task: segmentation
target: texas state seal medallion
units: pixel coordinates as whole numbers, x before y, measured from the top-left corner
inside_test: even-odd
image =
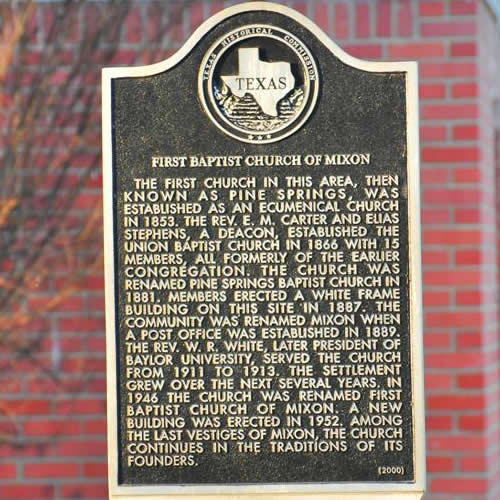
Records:
[[[232,137],[248,143],[271,143],[282,139],[297,131],[306,121],[313,111],[318,95],[318,71],[315,61],[308,48],[295,36],[283,29],[268,25],[247,25],[230,32],[213,44],[204,57],[200,70],[198,86],[201,103],[213,123],[221,130]]]

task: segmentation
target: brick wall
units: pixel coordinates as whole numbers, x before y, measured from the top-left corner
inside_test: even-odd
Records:
[[[486,9],[481,9],[478,19],[481,27],[479,41],[479,82],[480,136],[481,158],[480,167],[483,196],[481,202],[482,260],[484,271],[482,285],[481,307],[483,312],[481,347],[484,353],[483,378],[484,382],[482,389],[485,393],[484,424],[483,430],[487,445],[484,451],[485,459],[485,470],[489,487],[490,498],[500,498],[500,366],[498,355],[499,344],[498,315],[498,254],[495,255],[496,241],[498,234],[498,216],[500,212],[496,211],[498,195],[496,188],[498,173],[496,142],[498,135],[498,101],[500,90],[498,83],[500,74],[500,59],[497,54],[500,43],[498,26],[493,23]]]
[[[495,188],[500,182],[498,117],[493,113],[500,94],[499,26],[484,2],[469,0],[412,1],[408,0],[304,1],[286,2],[317,22],[344,50],[357,57],[378,60],[419,60],[420,66],[421,161],[423,265],[428,447],[428,500],[491,500],[500,498],[498,278],[498,229]],[[15,358],[4,350],[0,353],[2,363],[10,356],[9,366],[0,376],[0,499],[71,499],[100,500],[106,497],[104,313],[102,270],[87,277],[83,289],[63,300],[57,308],[27,328],[26,334],[41,335],[44,339],[33,359]],[[114,37],[107,37],[96,50],[95,73],[99,73],[99,55],[103,47],[119,43],[112,65],[142,64],[160,60],[171,54],[204,19],[229,3],[217,2],[170,2],[136,1]],[[63,56],[53,85],[63,85],[76,45],[81,44],[89,30],[96,29],[111,12],[105,2],[86,2],[75,9],[70,34],[60,52]],[[28,48],[34,67],[45,47],[56,4],[44,2],[36,6],[30,26],[34,27]],[[72,207],[78,224],[100,198],[100,177],[93,175]],[[58,280],[68,270],[54,268],[48,287],[34,291],[29,307],[38,308],[56,292]],[[99,106],[97,78],[86,74],[85,85],[96,94],[95,107]],[[89,168],[91,156],[74,157],[71,169]],[[71,134],[71,127],[57,133]]]

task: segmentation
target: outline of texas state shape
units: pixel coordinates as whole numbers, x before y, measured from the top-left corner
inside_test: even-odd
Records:
[[[239,68],[238,75],[221,76],[221,78],[235,96],[242,98],[248,93],[253,96],[255,100],[265,114],[272,116],[278,116],[278,103],[284,97],[295,87],[295,79],[291,71],[291,64],[287,62],[266,62],[259,59],[259,48],[238,48],[238,60]]]

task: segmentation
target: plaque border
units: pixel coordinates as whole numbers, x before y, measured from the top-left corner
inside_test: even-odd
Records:
[[[244,497],[251,497],[257,500],[269,500],[286,495],[287,500],[312,499],[345,500],[346,496],[360,500],[381,500],[390,494],[392,500],[420,499],[423,495],[426,482],[425,445],[425,424],[423,367],[420,211],[418,85],[418,64],[412,61],[396,62],[375,62],[358,59],[346,53],[331,40],[316,24],[300,13],[283,5],[260,1],[240,4],[220,11],[199,26],[180,49],[171,57],[161,62],[145,66],[102,68],[102,122],[103,200],[106,325],[108,483],[110,500],[234,500]],[[113,199],[112,94],[112,81],[117,78],[150,76],[172,69],[187,56],[203,36],[224,20],[235,15],[251,11],[264,11],[275,12],[291,18],[313,33],[334,55],[347,65],[369,72],[406,72],[408,207],[409,244],[409,278],[411,367],[413,423],[413,446],[415,473],[415,481],[397,483],[363,482],[247,484],[159,485],[145,485],[135,486],[118,484],[118,431],[117,412],[118,406],[115,298],[115,275],[114,244],[116,237],[114,224]]]

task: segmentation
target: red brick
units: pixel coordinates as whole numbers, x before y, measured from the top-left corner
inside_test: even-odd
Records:
[[[479,348],[487,341],[486,336],[482,335],[478,332],[462,332],[457,335],[457,345],[460,349],[464,349]]]
[[[49,76],[49,81],[51,84],[56,86],[65,84],[68,81],[69,77],[69,71],[63,70],[57,70]]]
[[[23,35],[25,36],[29,44],[34,45],[38,43],[41,32],[37,15],[37,9],[33,4],[29,4],[31,8],[25,10],[26,20],[23,27],[24,31]],[[2,6],[2,14],[5,18],[9,19],[10,6],[8,4]]]
[[[60,50],[54,57],[54,62],[57,62],[58,65],[67,66],[73,64],[73,52],[69,50]]]
[[[465,265],[469,266],[470,265],[480,265],[482,261],[482,253],[478,250],[460,250],[456,252],[455,259],[455,263],[460,266]]]
[[[94,38],[98,30],[101,25],[101,13],[100,9],[98,5],[86,4],[84,12],[84,18],[85,38],[90,39]]]
[[[169,2],[165,5],[167,5],[168,12],[167,16],[168,20],[168,37],[172,42],[177,43],[181,43],[184,38],[184,14],[187,10],[185,9],[185,5],[181,2]]]
[[[78,352],[82,350],[82,339],[73,337],[69,338],[49,339],[45,339],[45,343],[47,347],[48,352],[52,352],[56,348],[63,352],[72,352],[70,353]]]
[[[476,13],[476,0],[470,0],[466,1],[462,0],[452,0],[450,4],[450,13],[453,15],[470,15]]]
[[[97,435],[101,434],[104,435],[106,434],[106,422],[105,418],[100,420],[90,420],[85,422],[84,425],[84,431],[86,434]]]
[[[328,4],[325,2],[316,2],[314,6],[314,19],[316,23],[322,30],[328,33],[329,31],[329,25]]]
[[[39,415],[50,413],[50,402],[45,400],[27,399],[22,400],[6,400],[0,401],[0,413],[12,416]]]
[[[43,23],[43,38],[46,43],[54,42],[57,36],[59,29],[59,24],[57,20],[57,8],[53,5],[46,5],[42,7]]]
[[[472,368],[480,366],[484,361],[484,355],[480,352],[463,352],[459,353],[453,352],[430,353],[426,357],[426,363],[429,367],[441,369]]]
[[[38,377],[28,382],[28,392],[36,394],[48,394],[66,392],[78,392],[83,390],[84,384],[83,380],[80,378],[71,378],[60,376],[56,379],[52,377]]]
[[[441,210],[437,210],[433,209],[434,210],[422,210],[421,217],[422,224],[426,226],[429,225],[444,224],[450,221],[450,211],[445,209]]]
[[[91,275],[84,278],[78,283],[81,290],[96,291],[102,291],[104,288],[104,279],[103,275]],[[65,288],[68,284],[67,277],[63,277],[55,280],[55,285],[56,289],[61,290]]]
[[[37,73],[39,72],[35,71],[30,71],[23,69],[23,73],[22,74],[19,78],[20,78],[18,83],[22,86],[35,86],[37,83],[38,78]],[[6,82],[10,83],[8,78],[4,77]]]
[[[424,168],[420,170],[420,182],[423,184],[447,184],[449,175],[447,168]]]
[[[115,65],[132,65],[136,59],[137,55],[136,51],[132,50],[117,50],[113,55],[110,60],[110,64]]]
[[[462,374],[457,377],[457,386],[461,389],[482,389],[485,385],[485,376],[481,373],[468,373],[466,374]],[[477,340],[480,340],[480,335],[477,334],[473,337]]]
[[[129,10],[126,17],[125,22],[126,38],[128,43],[135,44],[141,42],[143,30],[142,29],[141,11],[139,7],[134,7]]]
[[[69,401],[57,401],[56,406],[56,413],[62,415],[77,415],[100,414],[106,413],[106,402],[102,399],[74,399]]]
[[[24,423],[24,433],[28,436],[54,436],[77,435],[81,432],[80,427],[80,422],[73,420],[66,421],[56,420],[31,420]]]
[[[452,86],[452,97],[457,98],[470,98],[478,96],[478,86],[474,81],[469,83],[464,83],[456,84]]]
[[[85,186],[86,188],[95,189],[101,189],[102,187],[102,174],[100,173],[95,172],[90,175],[87,178]]]
[[[473,57],[477,55],[477,46],[475,42],[453,42],[451,45],[451,55],[454,57]]]
[[[436,373],[427,373],[425,376],[425,386],[426,390],[445,390],[451,388],[451,375],[444,373],[434,374]],[[450,417],[446,416],[439,416],[441,417],[427,415],[426,419],[427,419],[429,423],[429,427],[436,429],[446,429],[451,428],[451,421]]]
[[[441,126],[424,126],[420,128],[420,137],[423,142],[437,142],[446,140],[446,128]]]
[[[82,309],[82,301],[81,297],[70,296],[61,298],[56,296],[57,297],[45,297],[29,298],[28,305],[29,309],[43,311],[47,310],[51,310],[55,308],[59,311],[77,311]]]
[[[413,32],[412,6],[412,2],[409,0],[401,0],[397,2],[398,8],[398,15],[397,19],[398,33],[399,36],[411,36]]]
[[[107,498],[108,492],[107,487],[107,483],[103,483],[101,484],[63,484],[60,489],[61,493],[61,498],[67,499],[84,498]]]
[[[335,38],[339,39],[349,38],[349,7],[345,4],[336,4],[334,7],[335,31]]]
[[[105,359],[101,358],[83,358],[79,358],[65,359],[62,364],[62,371],[72,373],[95,372],[105,372],[106,366]]]
[[[366,38],[370,36],[370,8],[367,3],[357,4],[355,9],[356,17],[355,29],[356,37],[361,38]]]
[[[14,261],[10,259],[5,259],[0,262],[0,272],[6,272],[11,271],[14,267]]]
[[[425,315],[425,322],[428,327],[473,327],[480,326],[483,319],[482,312],[471,312],[455,311],[453,312],[430,312]]]
[[[100,295],[102,296],[93,296],[88,298],[87,305],[90,310],[97,311],[104,311],[105,309],[105,304],[104,295]]]
[[[102,195],[99,193],[81,193],[76,196],[73,202],[73,208],[80,210],[85,209],[90,209],[98,205],[102,202]]]
[[[460,183],[479,183],[481,180],[481,172],[479,168],[460,168],[455,170],[454,171],[454,178],[455,182]]]
[[[391,35],[391,4],[390,0],[378,0],[376,7],[376,35],[379,37],[387,37]]]
[[[444,84],[421,84],[419,87],[419,97],[422,99],[441,99],[445,97],[445,88]]]
[[[475,224],[480,223],[481,219],[481,211],[478,209],[457,209],[455,213],[455,221],[460,224]]]
[[[475,125],[458,125],[453,128],[453,140],[477,140],[479,137],[479,128]]]
[[[428,120],[464,119],[477,118],[479,112],[476,104],[464,104],[460,105],[456,104],[449,104],[447,105],[443,104],[441,105],[428,105],[423,107],[422,112],[422,118]]]
[[[29,485],[7,484],[3,484],[1,487],[2,500],[52,500],[54,497],[54,487],[50,485]]]
[[[452,204],[458,205],[459,204],[468,204],[480,202],[483,194],[477,189],[428,189],[424,191],[423,199],[424,203],[437,204],[443,204],[447,205]]]
[[[78,16],[80,10],[77,5],[65,6],[64,31],[65,39],[67,43],[74,44],[78,42],[80,38],[80,29],[79,14]]]
[[[401,58],[408,59],[433,58],[443,57],[445,54],[444,44],[440,43],[410,43],[412,44],[394,45],[389,46],[389,56],[392,58],[403,59]]]
[[[60,478],[75,477],[79,476],[79,464],[61,462],[59,463],[27,463],[24,467],[24,476],[27,478]]]
[[[190,7],[190,32],[192,32],[199,26],[200,26],[204,19],[203,6],[202,2],[193,2]]]
[[[157,48],[157,49],[148,50],[146,49],[141,51],[139,56],[137,60],[139,64],[146,65],[152,64],[164,60],[168,58],[172,55],[172,51],[165,49],[161,49]]]
[[[219,0],[214,0],[216,1],[210,2],[210,15],[212,15],[219,11],[223,9],[224,7],[223,1]],[[301,11],[299,7],[298,6],[297,10]]]
[[[100,353],[105,352],[106,342],[105,338],[103,337],[92,337],[87,339],[87,349],[92,352],[98,352]]]
[[[436,451],[458,451],[481,450],[484,446],[484,439],[477,436],[453,436],[430,437],[428,441],[428,449]]]
[[[445,306],[449,305],[449,293],[446,291],[424,291],[423,296],[423,303],[424,307],[434,307]]]
[[[0,394],[12,394],[19,393],[21,389],[21,381],[18,379],[0,379]],[[10,348],[7,349],[10,351]]]
[[[88,392],[93,393],[104,393],[106,390],[106,379],[104,378],[94,378],[88,382],[88,386],[87,388]]]
[[[465,230],[453,230],[455,231],[437,230],[433,231],[427,230],[423,234],[423,240],[425,245],[450,245],[454,246],[459,245],[477,245],[481,243],[482,235],[481,231]]]
[[[465,456],[460,458],[459,462],[461,470],[465,472],[487,472],[487,466],[488,462],[485,456],[478,455],[474,455],[472,456]]]
[[[304,15],[308,14],[307,13],[307,6],[306,2],[302,1],[297,1],[293,3],[293,9],[298,11]]]
[[[431,480],[431,488],[434,493],[446,493],[448,494],[453,493],[461,495],[468,494],[483,494],[487,493],[488,485],[487,479],[460,478],[454,477],[452,478],[436,478]]]
[[[20,55],[22,59],[23,64],[30,66],[35,66],[39,65],[41,61],[41,57],[42,53],[39,51],[30,51],[24,50]],[[6,95],[2,95],[2,99],[0,103],[3,107],[4,106],[12,105],[12,98]]]
[[[429,250],[425,249],[422,254],[422,262],[424,266],[447,266],[449,261],[448,251],[434,250]]]
[[[13,420],[0,421],[0,435],[7,436],[16,436],[20,434],[20,426],[12,419]]]
[[[27,443],[22,446],[3,443],[4,444],[0,444],[0,458],[4,459],[23,458],[38,458],[46,453],[46,447],[43,443],[39,443],[35,444]]]
[[[355,57],[363,59],[377,59],[381,58],[382,53],[382,49],[381,45],[348,45],[344,47],[345,51]]]
[[[459,428],[463,431],[480,431],[486,429],[486,417],[482,415],[460,415],[459,418]]]
[[[479,148],[475,147],[466,148],[462,147],[432,148],[428,147],[423,149],[422,154],[422,158],[424,162],[443,162],[447,163],[454,162],[478,162],[480,159],[480,152]]]
[[[99,457],[105,456],[106,450],[106,442],[103,440],[92,440],[86,439],[82,440],[60,441],[53,444],[51,449],[48,450],[48,456],[69,457],[88,457],[92,456]]]
[[[477,34],[476,23],[467,21],[469,22],[452,22],[430,23],[422,23],[421,26],[420,32],[422,36],[434,37],[453,36],[471,36]]]
[[[456,297],[456,304],[460,306],[467,306],[480,305],[482,296],[480,290],[458,290]]]
[[[85,477],[94,478],[99,477],[106,478],[108,472],[106,463],[85,463],[83,467],[84,467],[84,473]]]
[[[16,466],[15,464],[3,463],[1,464],[0,465],[0,479],[13,479],[17,476]]]
[[[427,459],[427,470],[432,473],[433,472],[453,472],[454,462],[452,457],[428,456]]]
[[[54,348],[58,349],[62,352],[77,352],[81,350],[82,344],[81,339],[77,338],[66,338],[58,339],[46,338],[41,341],[39,351],[44,353],[48,353],[52,352]]]
[[[36,356],[29,359],[22,359],[18,358],[10,359],[0,359],[0,372],[7,372],[8,371],[12,373],[19,374],[36,373],[44,370],[48,370],[52,369],[52,362],[48,357]],[[3,405],[0,400],[0,409]]]
[[[442,1],[420,1],[419,4],[419,14],[421,17],[438,16],[442,16],[444,12],[444,6]]]
[[[426,333],[424,337],[424,347],[427,349],[440,349],[449,347],[450,343],[450,335],[447,333],[434,333],[430,334]]]
[[[58,326],[60,331],[65,332],[87,332],[104,331],[105,326],[104,322],[104,318],[95,318],[79,316],[73,316],[69,318],[60,318],[58,322]]]
[[[146,13],[146,17],[147,21],[146,26],[146,32],[149,40],[157,42],[161,40],[164,28],[162,23],[164,8],[163,4],[157,3],[153,3],[148,5]]]

